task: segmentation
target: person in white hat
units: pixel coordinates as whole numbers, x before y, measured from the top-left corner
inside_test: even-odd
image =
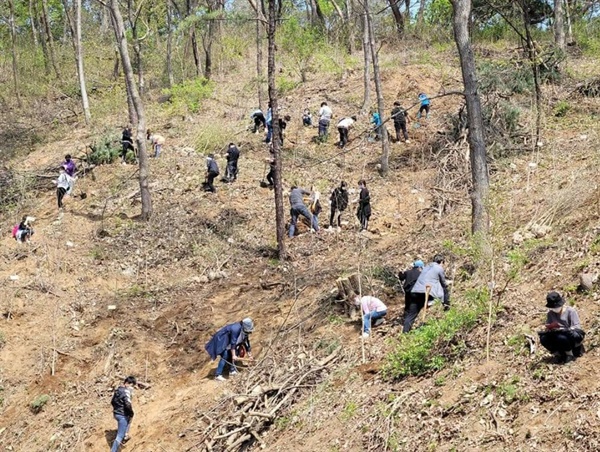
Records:
[[[216,381],[226,381],[222,374],[227,366],[229,370],[229,376],[233,376],[237,374],[237,369],[234,362],[239,358],[247,357],[253,360],[249,336],[254,331],[254,324],[252,318],[246,318],[241,321],[227,325],[220,329],[205,346],[205,349],[213,361],[219,355],[220,359],[215,375]]]

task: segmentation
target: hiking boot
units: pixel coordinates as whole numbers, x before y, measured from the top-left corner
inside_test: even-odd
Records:
[[[576,357],[582,357],[585,352],[585,348],[583,344],[582,344],[578,346],[576,346],[573,350],[573,355]]]
[[[362,338],[365,339],[369,338],[370,336],[370,334],[366,332],[363,332],[362,334]]]
[[[215,378],[216,381],[223,382],[227,380],[221,375],[217,375]]]

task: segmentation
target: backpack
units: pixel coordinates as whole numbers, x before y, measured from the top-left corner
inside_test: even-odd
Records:
[[[17,237],[17,234],[19,229],[19,225],[15,225],[12,230],[12,236],[16,241]]]

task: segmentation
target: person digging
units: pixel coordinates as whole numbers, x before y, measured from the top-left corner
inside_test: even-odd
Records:
[[[220,360],[215,373],[215,380],[220,381],[226,381],[222,374],[227,367],[229,370],[229,376],[233,376],[237,375],[237,369],[234,361],[242,358],[252,360],[254,359],[251,352],[250,335],[254,329],[254,321],[250,318],[245,318],[241,321],[230,324],[225,326],[215,333],[209,342],[205,345],[205,349],[211,358],[211,360],[215,360],[219,356]]]

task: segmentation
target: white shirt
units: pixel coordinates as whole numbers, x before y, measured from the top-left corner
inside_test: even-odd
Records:
[[[347,129],[351,127],[354,123],[354,120],[350,117],[348,117],[343,119],[338,123],[338,127],[346,128]]]
[[[363,314],[367,314],[374,311],[378,312],[387,311],[387,307],[382,301],[375,297],[369,296],[364,296],[360,299],[360,303]]]
[[[327,120],[331,120],[332,116],[332,111],[330,107],[326,105],[321,107],[318,114],[319,114],[319,119],[321,120],[325,119]]]
[[[74,181],[73,178],[72,178],[65,173],[61,173],[63,174],[60,174],[57,180],[57,187],[59,188],[63,188],[67,191],[69,191],[73,185]]]

